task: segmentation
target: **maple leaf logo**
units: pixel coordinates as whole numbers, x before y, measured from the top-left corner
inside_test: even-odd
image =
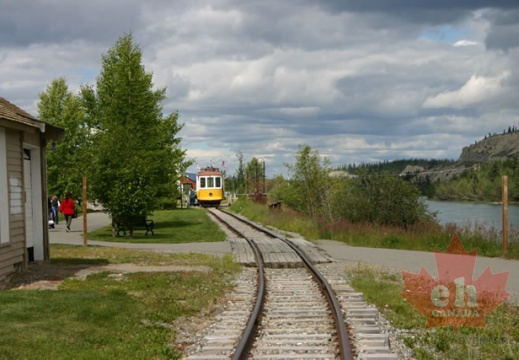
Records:
[[[485,327],[485,317],[511,296],[506,290],[509,272],[504,272],[496,274],[492,274],[489,267],[474,281],[473,276],[477,250],[467,253],[456,232],[445,253],[434,251],[439,280],[435,280],[423,267],[418,274],[402,272],[406,290],[400,295],[428,319],[424,327],[432,327],[453,326],[456,333],[460,326]]]

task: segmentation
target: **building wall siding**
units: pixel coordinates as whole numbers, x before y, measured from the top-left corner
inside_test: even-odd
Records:
[[[6,129],[7,161],[7,167],[9,202],[9,242],[0,246],[0,288],[4,287],[9,280],[10,275],[14,272],[20,269],[25,269],[27,265],[27,260],[25,244],[25,234],[23,186],[23,155],[22,136],[20,131]]]

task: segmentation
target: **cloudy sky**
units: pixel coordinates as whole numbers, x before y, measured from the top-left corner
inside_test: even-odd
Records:
[[[167,99],[163,104],[165,114],[178,110],[184,128],[181,133],[183,149],[201,165],[226,163],[228,173],[234,174],[237,163],[236,153],[241,152],[246,162],[254,156],[265,161],[268,176],[286,174],[285,162],[292,163],[300,145],[307,144],[331,160],[333,166],[409,158],[457,159],[463,148],[490,133],[500,133],[511,125],[519,126],[519,1],[513,0],[220,0],[87,0],[0,0],[0,95],[35,116],[40,93],[56,78],[65,77],[71,91],[77,92],[81,84],[93,84],[101,66],[101,57],[123,35],[131,32],[143,53],[143,63],[147,71],[153,73],[155,86],[167,88]]]

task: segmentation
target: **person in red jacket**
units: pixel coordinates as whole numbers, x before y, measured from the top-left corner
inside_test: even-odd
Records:
[[[60,207],[59,209],[60,213],[64,214],[66,221],[66,231],[69,232],[70,230],[71,223],[75,213],[75,203],[73,199],[71,197],[70,193],[67,193],[65,197],[61,202]]]

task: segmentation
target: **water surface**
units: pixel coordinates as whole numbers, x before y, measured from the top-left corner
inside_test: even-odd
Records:
[[[431,211],[438,211],[437,219],[440,224],[454,223],[461,226],[470,226],[481,225],[490,230],[493,229],[501,233],[502,225],[502,219],[503,213],[501,204],[495,204],[468,202],[458,202],[426,200],[425,202]],[[519,230],[519,205],[508,205],[508,216],[509,232],[512,229]]]

